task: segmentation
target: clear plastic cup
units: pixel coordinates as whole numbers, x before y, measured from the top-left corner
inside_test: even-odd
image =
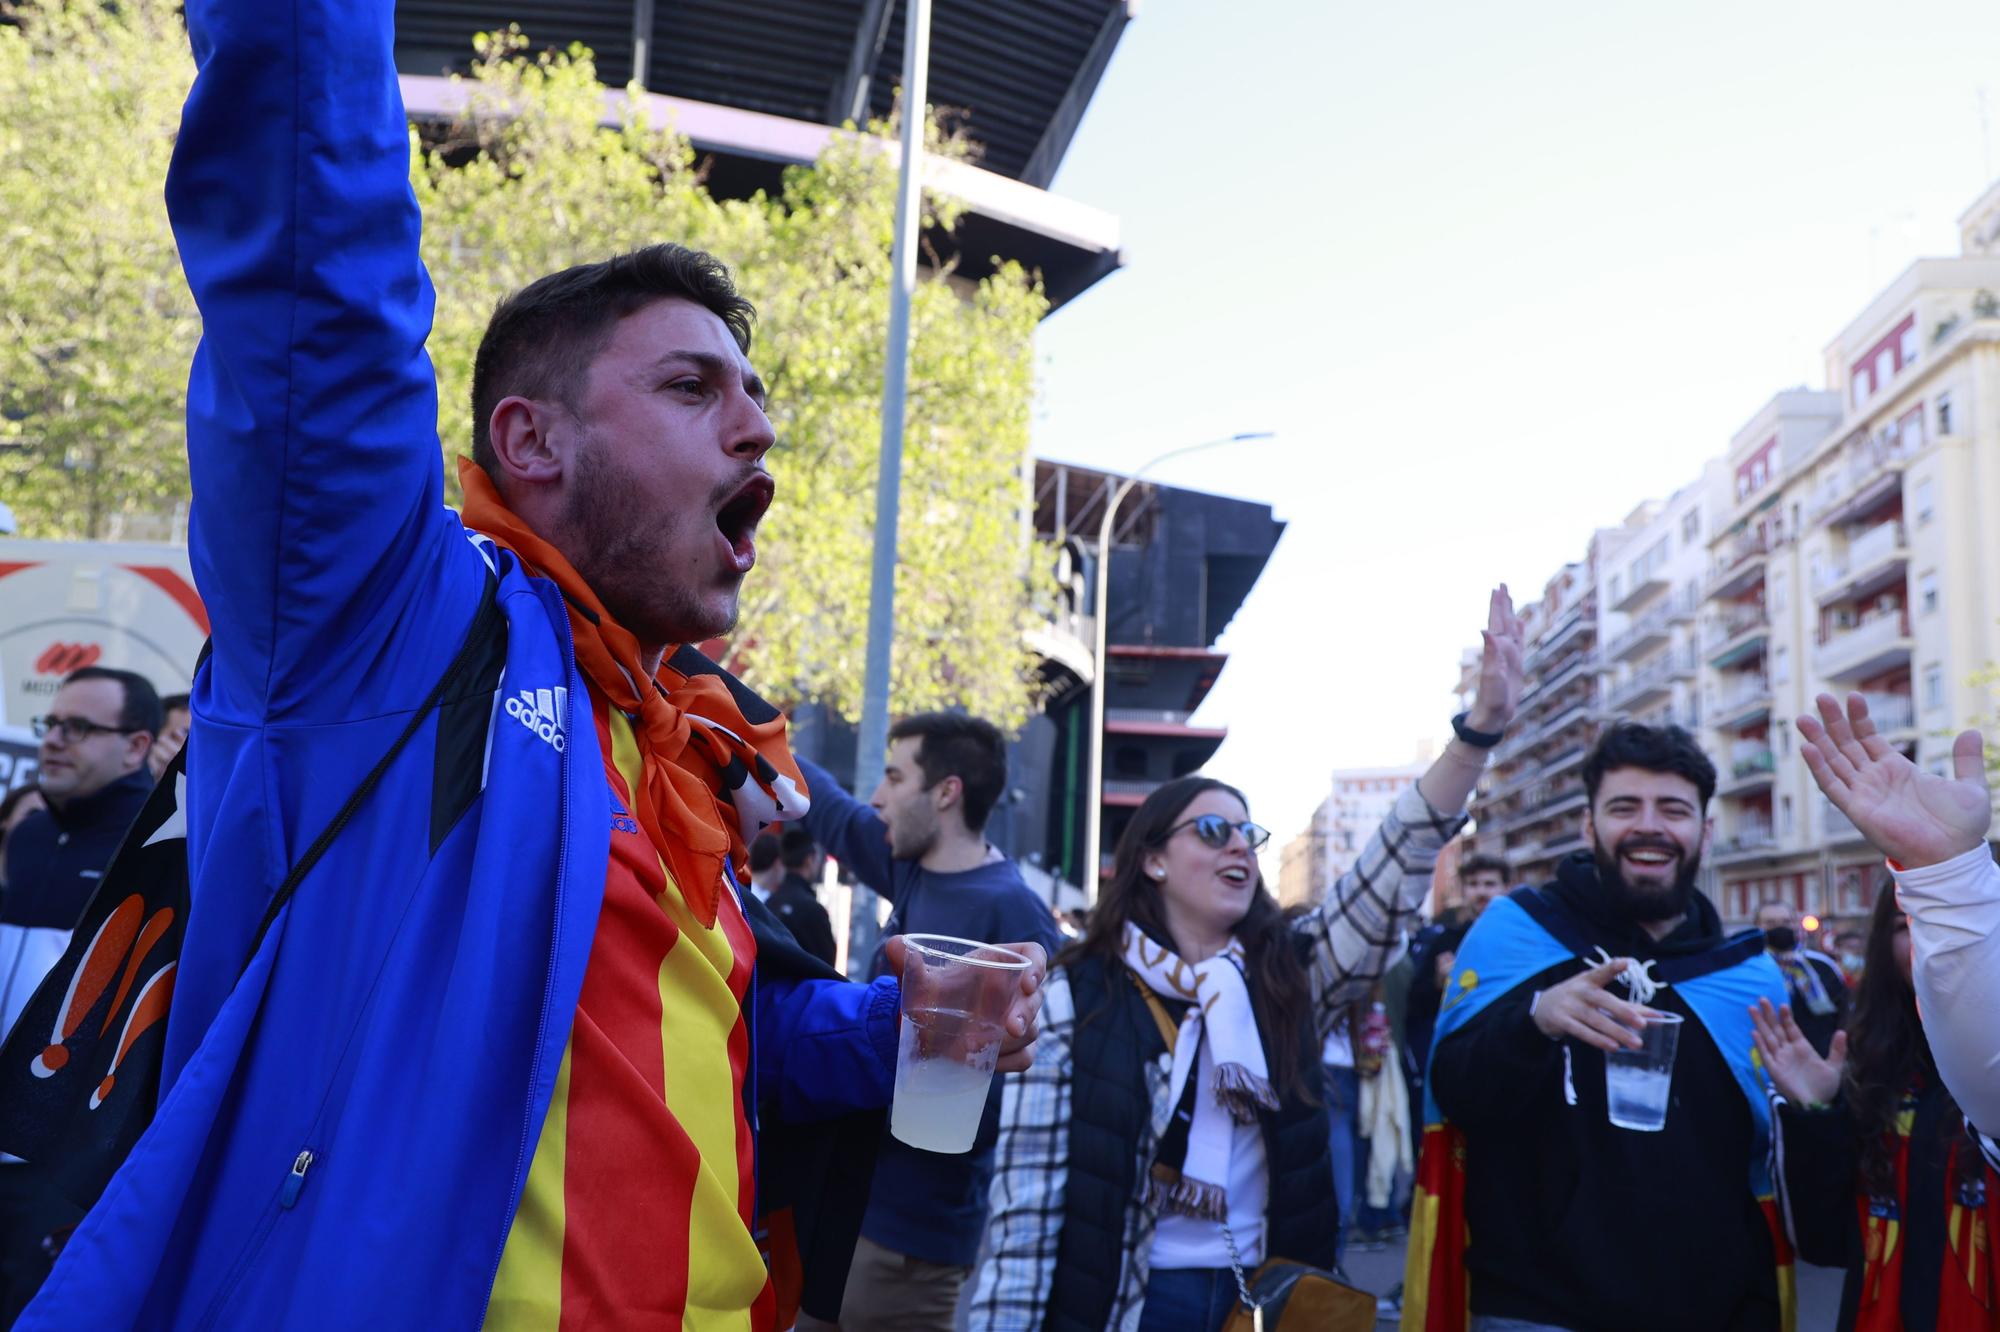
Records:
[[[941,935],[903,935],[907,950],[901,985],[902,1020],[890,1128],[894,1137],[914,1147],[939,1153],[964,1153],[972,1148],[987,1100],[1005,1029],[1005,1018],[1030,960],[1022,954],[993,945]]]
[[[1608,1119],[1613,1125],[1632,1130],[1658,1131],[1664,1128],[1670,1096],[1672,1070],[1683,1020],[1680,1014],[1662,1013],[1647,1018],[1638,1032],[1643,1043],[1640,1049],[1619,1049],[1605,1054]]]

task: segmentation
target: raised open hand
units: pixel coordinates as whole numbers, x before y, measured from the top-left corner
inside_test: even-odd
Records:
[[[1515,714],[1521,696],[1525,651],[1525,631],[1521,619],[1515,614],[1508,587],[1503,583],[1490,594],[1488,626],[1482,633],[1481,666],[1474,699],[1465,721],[1474,730],[1498,733],[1504,730]]]
[[[1774,1009],[1768,998],[1762,998],[1749,1010],[1753,1023],[1753,1041],[1762,1064],[1773,1084],[1788,1099],[1803,1106],[1830,1104],[1838,1093],[1846,1061],[1847,1033],[1836,1032],[1825,1057],[1820,1056],[1798,1027],[1788,1004]]]
[[[1821,790],[1878,850],[1905,867],[1913,868],[1949,860],[1980,845],[1992,819],[1981,735],[1969,729],[1956,738],[1953,749],[1955,777],[1949,779],[1924,772],[1881,739],[1861,695],[1849,694],[1845,713],[1832,695],[1818,695],[1818,717],[1801,716],[1796,723],[1804,742],[1800,751]]]

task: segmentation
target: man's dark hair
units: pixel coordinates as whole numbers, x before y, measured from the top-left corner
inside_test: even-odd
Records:
[[[1509,872],[1509,865],[1505,860],[1495,854],[1480,852],[1466,856],[1459,862],[1458,875],[1460,883],[1468,882],[1474,874],[1482,872],[1498,872],[1504,880]]]
[[[191,696],[187,693],[176,693],[163,696],[160,700],[163,718],[165,714],[177,710],[187,711],[191,712]]]
[[[578,265],[541,278],[501,301],[491,317],[476,354],[472,380],[472,460],[499,484],[499,467],[487,429],[495,405],[511,395],[555,401],[576,413],[588,371],[620,320],[663,298],[680,297],[703,306],[721,318],[742,350],[749,349],[755,307],[737,292],[727,267],[707,253],[672,244],[659,244],[592,264]]]
[[[1583,766],[1583,781],[1589,802],[1593,806],[1603,775],[1614,770],[1630,768],[1677,775],[1690,781],[1698,790],[1700,807],[1704,814],[1717,784],[1716,768],[1691,735],[1677,725],[1659,727],[1630,722],[1618,722],[1603,732]]]
[[[797,826],[787,826],[782,833],[780,857],[788,870],[802,870],[809,862],[817,848],[813,837],[805,828]]]
[[[766,831],[758,835],[752,842],[749,848],[749,865],[753,874],[762,874],[780,861],[780,838]]]
[[[894,724],[889,733],[890,741],[918,738],[917,761],[928,789],[947,777],[959,777],[963,788],[962,809],[966,827],[973,832],[982,832],[992,809],[1006,786],[1007,766],[1004,737],[997,727],[981,719],[960,714],[937,712],[911,715]]]
[[[161,701],[152,683],[138,673],[105,667],[87,666],[73,671],[61,681],[64,685],[96,679],[111,680],[121,685],[122,697],[118,725],[127,732],[143,731],[155,735],[159,733],[164,721]]]

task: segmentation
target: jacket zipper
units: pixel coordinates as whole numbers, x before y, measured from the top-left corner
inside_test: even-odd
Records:
[[[554,898],[554,921],[530,1078],[530,1091],[539,1081],[561,946],[567,860],[572,755],[577,747],[572,743],[559,752],[558,859]],[[524,1114],[516,1164],[509,1195],[518,1199],[523,1187],[533,1146],[534,1124],[531,1099],[528,1112]],[[574,644],[567,609],[559,603],[555,608],[563,643],[562,659],[566,677],[575,674]],[[511,1215],[502,1229],[489,1268],[486,1304],[490,1304],[492,1290],[496,1282],[513,1221]],[[590,717],[587,691],[580,696],[583,716]],[[549,599],[538,591],[537,596],[548,613]],[[577,716],[577,704],[572,702],[571,717]],[[486,1305],[482,1303],[482,1319]]]
[[[307,1172],[315,1161],[314,1153],[309,1149],[303,1149],[298,1154],[283,1185],[280,1197],[280,1208],[289,1209],[295,1205],[305,1182]]]

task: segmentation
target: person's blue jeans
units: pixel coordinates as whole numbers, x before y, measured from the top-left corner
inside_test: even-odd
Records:
[[[1154,1268],[1149,1275],[1138,1332],[1218,1332],[1237,1303],[1237,1289],[1233,1272],[1227,1268]]]
[[[1324,1065],[1329,1102],[1330,1149],[1338,1222],[1335,1264],[1343,1263],[1347,1234],[1354,1224],[1357,1182],[1361,1179],[1358,1097],[1358,1075],[1352,1066],[1329,1065]]]

